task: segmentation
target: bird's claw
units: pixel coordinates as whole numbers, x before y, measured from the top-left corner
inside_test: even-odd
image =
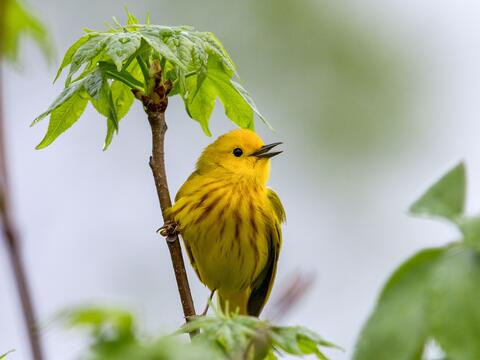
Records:
[[[175,222],[171,221],[167,221],[167,222],[155,232],[159,233],[162,236],[167,238],[173,236],[177,234],[178,226]]]

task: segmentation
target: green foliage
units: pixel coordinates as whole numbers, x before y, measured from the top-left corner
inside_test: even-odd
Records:
[[[444,252],[439,249],[429,249],[418,253],[402,265],[392,276],[385,287],[379,299],[375,310],[364,328],[356,349],[355,359],[382,359],[401,360],[420,359],[423,352],[424,345],[428,338],[428,332],[426,314],[428,306],[426,299],[432,266]]]
[[[5,0],[4,16],[2,20],[5,33],[4,34],[2,49],[4,57],[8,60],[14,62],[16,62],[18,58],[19,47],[21,38],[27,35],[34,39],[39,45],[48,59],[52,57],[52,50],[51,45],[43,24],[33,15],[27,11],[20,0]]]
[[[465,178],[465,168],[463,163],[460,163],[439,180],[418,200],[410,207],[410,212],[416,215],[437,216],[452,220],[462,214],[464,210],[466,181]]]
[[[183,342],[178,337],[168,336],[153,338],[139,335],[132,315],[124,311],[93,307],[64,312],[63,317],[69,327],[84,328],[89,331],[90,344],[88,351],[80,357],[84,360],[188,360],[218,359],[218,355],[202,344],[194,344]]]
[[[107,118],[107,135],[105,140],[104,149],[108,147],[122,117],[126,115],[134,99],[131,89],[150,97],[155,89],[158,72],[154,71],[156,62],[160,65],[162,83],[171,83],[173,87],[168,96],[181,95],[189,116],[199,122],[205,133],[210,136],[209,121],[217,97],[223,103],[226,115],[239,127],[254,129],[254,112],[265,122],[247,91],[239,83],[235,67],[220,41],[210,32],[199,32],[188,26],[171,27],[147,24],[140,24],[132,14],[127,12],[128,20],[126,25],[122,27],[115,19],[115,25],[106,31],[97,31],[89,30],[68,49],[58,71],[56,79],[68,67],[65,88],[48,109],[34,120],[32,125],[50,115],[50,123],[46,135],[36,149],[45,148],[80,118],[87,102],[90,101],[98,112]]]
[[[449,358],[464,360],[480,359],[480,343],[477,338],[480,333],[480,308],[477,303],[480,296],[480,256],[478,242],[480,238],[480,218],[463,215],[465,192],[465,170],[463,164],[459,164],[432,186],[410,209],[413,214],[447,218],[458,226],[464,235],[463,239],[441,248],[424,250],[415,255],[398,268],[390,278],[382,291],[375,309],[365,326],[358,341],[354,359],[359,360],[370,359],[421,360],[427,342],[432,339],[436,341]]]
[[[80,359],[93,360],[125,360],[129,359],[150,360],[170,360],[183,359],[187,360],[208,359],[216,360],[227,359],[270,360],[277,359],[277,354],[290,354],[299,356],[314,354],[319,359],[327,359],[325,355],[320,351],[319,347],[336,347],[312,331],[303,327],[282,327],[274,326],[257,318],[237,315],[226,315],[217,309],[215,316],[199,317],[185,325],[174,334],[155,338],[140,335],[136,327],[133,316],[128,312],[103,308],[85,308],[63,313],[63,317],[70,327],[87,328],[91,339],[88,351]],[[192,342],[182,341],[182,334],[194,330],[201,331]]]
[[[282,327],[272,325],[268,322],[255,317],[224,313],[220,309],[216,309],[215,316],[200,316],[183,326],[181,331],[187,333],[198,329],[201,333],[194,338],[194,342],[199,342],[207,344],[212,347],[219,353],[223,354],[225,358],[242,359],[277,359],[276,354],[288,354],[301,356],[313,354],[319,359],[328,359],[321,351],[320,347],[336,348],[337,346],[325,340],[314,332],[306,328],[298,326]]]

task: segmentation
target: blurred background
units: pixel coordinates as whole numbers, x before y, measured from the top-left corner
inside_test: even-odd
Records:
[[[212,30],[227,48],[238,67],[241,78],[265,116],[277,128],[274,134],[257,121],[257,129],[266,142],[283,141],[284,154],[273,160],[270,186],[280,194],[289,218],[284,228],[284,240],[273,300],[294,272],[315,273],[315,285],[303,300],[282,319],[282,323],[307,325],[347,350],[329,352],[332,359],[349,359],[357,336],[374,305],[379,289],[394,268],[420,248],[442,245],[458,235],[446,224],[411,218],[405,212],[411,202],[438,176],[461,158],[467,162],[470,183],[468,209],[480,209],[479,117],[480,71],[480,3],[473,1],[360,0],[356,1],[322,0],[205,1],[181,0],[145,1],[130,2],[129,9],[141,19],[150,11],[152,22],[171,25],[190,24],[201,30]],[[108,151],[101,152],[106,124],[90,107],[80,121],[48,148],[37,152],[33,148],[42,138],[48,122],[32,129],[27,125],[48,106],[62,88],[62,80],[51,86],[56,68],[47,66],[36,46],[25,41],[19,67],[4,66],[8,151],[16,220],[22,236],[25,256],[49,360],[74,360],[84,345],[79,334],[67,331],[52,323],[52,316],[63,308],[81,304],[106,304],[126,307],[137,313],[146,331],[171,331],[181,323],[182,314],[166,244],[154,231],[163,224],[148,163],[150,148],[149,128],[140,105],[135,103]],[[59,62],[66,48],[81,35],[81,28],[104,28],[113,15],[124,21],[123,1],[29,0],[30,5],[46,23],[55,42]],[[214,139],[205,137],[197,123],[189,119],[180,100],[174,98],[167,112],[167,167],[171,191],[175,192],[189,175],[202,148]],[[12,359],[26,359],[29,355],[13,280],[2,243],[0,254],[0,352],[15,348]],[[210,123],[214,137],[233,128],[219,104]],[[190,281],[197,309],[203,308],[208,292],[189,269]]]

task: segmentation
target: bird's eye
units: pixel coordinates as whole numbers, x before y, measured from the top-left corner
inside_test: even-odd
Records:
[[[243,155],[243,150],[239,148],[235,148],[233,151],[234,156],[239,157]]]

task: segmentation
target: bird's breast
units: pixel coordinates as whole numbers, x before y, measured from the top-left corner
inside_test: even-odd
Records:
[[[248,287],[258,275],[265,265],[268,257],[268,241],[266,231],[268,223],[272,219],[265,188],[251,182],[234,181],[230,182],[220,179],[205,179],[200,182],[197,178],[195,186],[186,186],[181,196],[172,208],[172,216],[178,225],[193,264],[203,282],[211,288],[230,287],[232,291]]]

